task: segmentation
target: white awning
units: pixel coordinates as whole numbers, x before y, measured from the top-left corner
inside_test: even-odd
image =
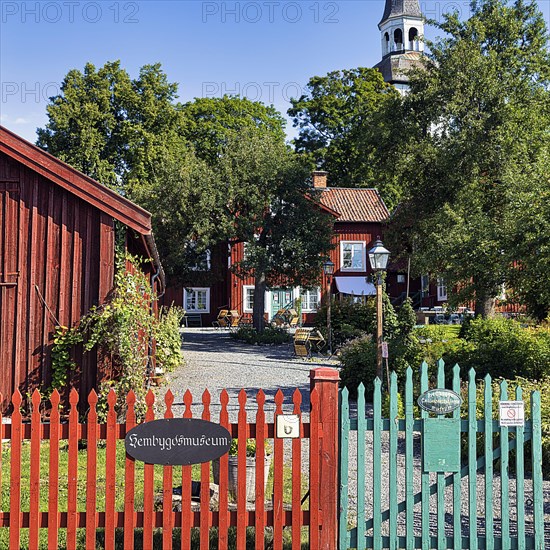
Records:
[[[335,277],[335,281],[339,293],[358,296],[369,296],[376,295],[376,287],[371,283],[367,283],[364,277]]]

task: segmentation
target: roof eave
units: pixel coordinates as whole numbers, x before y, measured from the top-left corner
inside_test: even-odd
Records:
[[[150,213],[112,190],[75,169],[69,165],[17,135],[4,127],[0,125],[0,151],[6,154],[32,170],[47,178],[76,196],[141,234],[146,235],[151,233],[151,217]]]

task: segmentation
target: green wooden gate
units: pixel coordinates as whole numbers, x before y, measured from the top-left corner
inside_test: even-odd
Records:
[[[390,383],[389,418],[382,418],[382,393],[380,380],[375,380],[372,412],[366,405],[364,386],[359,387],[357,401],[357,414],[351,414],[347,388],[341,390],[340,498],[339,547],[363,549],[402,548],[471,549],[550,549],[550,540],[544,538],[540,393],[534,391],[530,397],[531,416],[522,427],[501,427],[498,419],[493,419],[493,390],[491,378],[487,376],[482,387],[483,403],[476,403],[475,371],[470,370],[468,383],[461,390],[466,398],[461,410],[439,417],[422,410],[417,418],[419,409],[413,399],[413,371],[409,368],[406,374],[404,415],[398,415],[397,377],[393,372]],[[507,385],[504,381],[499,388],[499,401],[522,400],[522,391],[519,387],[510,398]],[[420,387],[415,396],[428,390],[428,366],[424,362],[421,368]],[[436,387],[445,388],[445,365],[439,361]],[[459,368],[454,366],[452,389],[461,395]],[[438,453],[446,465],[435,471],[427,466]],[[444,442],[428,443],[434,432],[444,434]],[[456,468],[448,458],[455,456],[456,449]]]

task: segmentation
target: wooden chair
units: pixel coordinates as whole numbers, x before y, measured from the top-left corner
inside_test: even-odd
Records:
[[[186,313],[183,319],[183,323],[184,322],[186,327],[202,327],[202,315],[199,313]]]
[[[311,357],[311,352],[310,331],[306,329],[297,329],[295,333],[293,343],[294,351],[294,355],[298,357]]]
[[[281,327],[285,325],[286,323],[285,312],[284,308],[277,311],[277,312],[274,316],[271,322],[272,326],[277,327]]]
[[[230,310],[229,313],[228,319],[230,328],[238,327],[242,316],[237,310]]]
[[[299,315],[295,309],[289,309],[288,312],[288,325],[292,328],[296,327],[297,326],[300,319]]]
[[[229,310],[225,309],[223,309],[219,311],[218,316],[216,320],[212,322],[213,327],[217,328],[221,328],[228,327],[230,322],[229,317]]]
[[[309,339],[312,343],[316,350],[316,351],[320,352],[325,346],[326,342],[323,336],[318,329],[313,329],[315,330],[311,331]]]

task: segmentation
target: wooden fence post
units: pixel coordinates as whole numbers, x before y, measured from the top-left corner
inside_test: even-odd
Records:
[[[320,536],[320,548],[324,550],[335,550],[337,546],[338,520],[338,497],[339,493],[338,480],[339,421],[339,405],[338,390],[340,377],[337,369],[323,367],[310,370],[310,390],[316,388],[319,397],[318,404],[319,409],[318,416],[320,421],[319,430],[320,443],[319,448],[319,523],[321,527]]]

